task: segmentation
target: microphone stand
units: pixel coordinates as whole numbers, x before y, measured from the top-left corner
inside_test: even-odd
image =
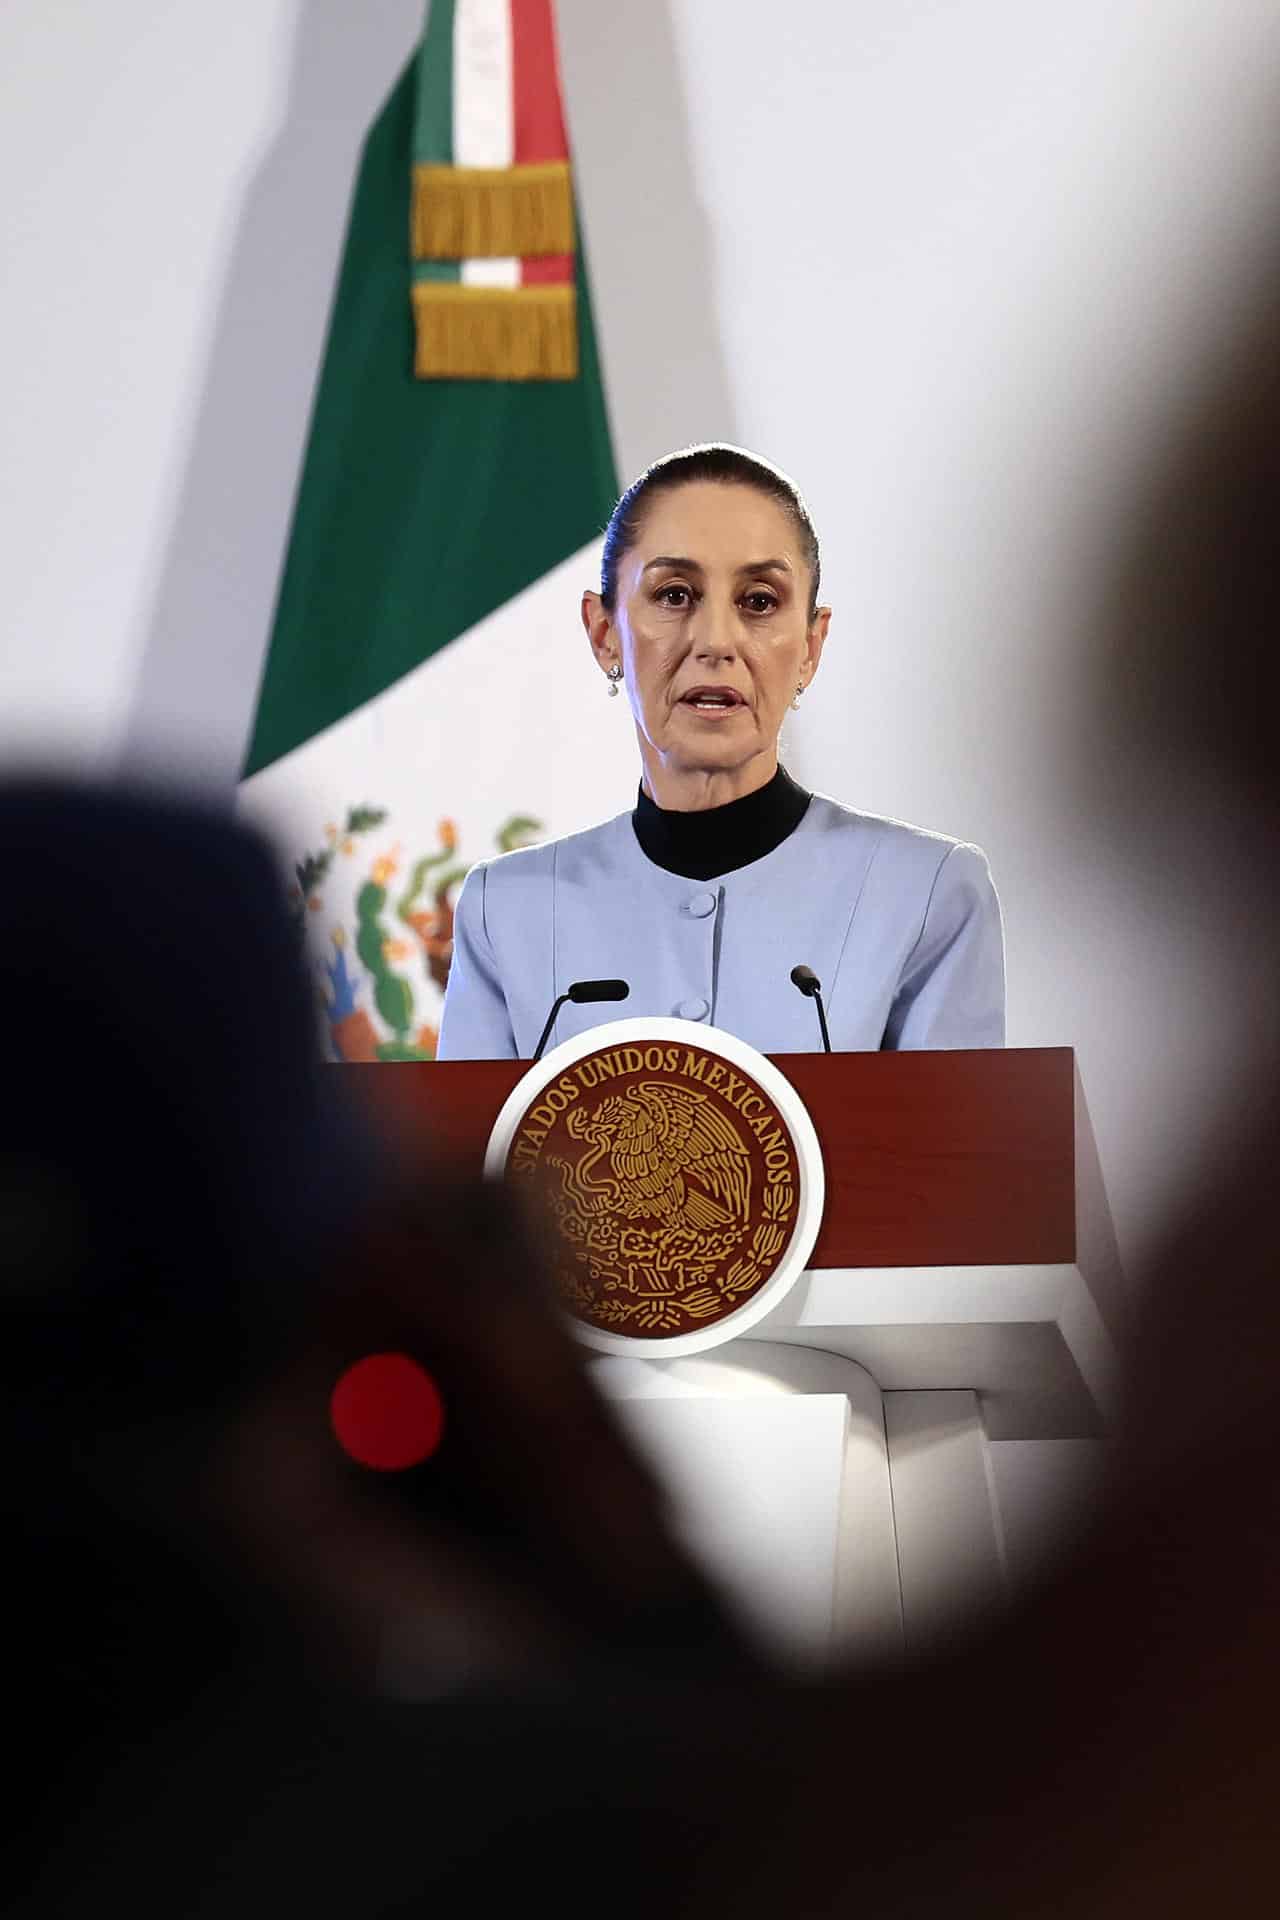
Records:
[[[802,964],[793,968],[790,975],[791,981],[804,996],[815,1000],[824,1052],[830,1054],[832,1050],[820,981],[811,968]]]
[[[535,1064],[541,1057],[559,1012],[572,996],[566,991],[558,997],[553,1004],[531,1061]]]
[[[629,998],[629,984],[622,979],[600,979],[575,982],[555,1000],[532,1058],[534,1064],[540,1059],[560,1010],[566,1002],[581,1004],[621,1001]]]

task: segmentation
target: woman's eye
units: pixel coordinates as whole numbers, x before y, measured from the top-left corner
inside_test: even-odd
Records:
[[[744,596],[744,602],[753,613],[767,613],[773,611],[778,603],[776,598],[773,594],[763,590],[755,590]]]
[[[656,597],[659,603],[678,609],[686,608],[691,602],[691,590],[686,586],[672,583],[659,589]]]

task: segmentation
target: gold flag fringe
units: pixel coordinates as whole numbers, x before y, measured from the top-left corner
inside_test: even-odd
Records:
[[[575,287],[567,284],[541,285],[519,288],[497,288],[421,280],[412,287],[416,329],[415,375],[420,379],[569,380],[578,377],[578,351]]]
[[[491,170],[419,164],[413,172],[412,244],[414,259],[500,258],[572,253],[575,247],[573,209],[568,162],[559,161]]]

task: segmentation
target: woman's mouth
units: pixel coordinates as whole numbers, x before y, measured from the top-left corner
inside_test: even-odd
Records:
[[[745,708],[747,704],[743,696],[731,687],[710,685],[692,688],[680,697],[679,703],[707,717],[714,718],[723,717]]]

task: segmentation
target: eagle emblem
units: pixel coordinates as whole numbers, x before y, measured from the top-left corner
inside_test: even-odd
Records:
[[[552,1178],[549,1203],[568,1260],[560,1281],[570,1307],[594,1324],[647,1335],[679,1332],[724,1316],[760,1284],[786,1240],[793,1185],[765,1187],[757,1138],[716,1097],[701,1087],[645,1076],[571,1108],[540,1159]]]

